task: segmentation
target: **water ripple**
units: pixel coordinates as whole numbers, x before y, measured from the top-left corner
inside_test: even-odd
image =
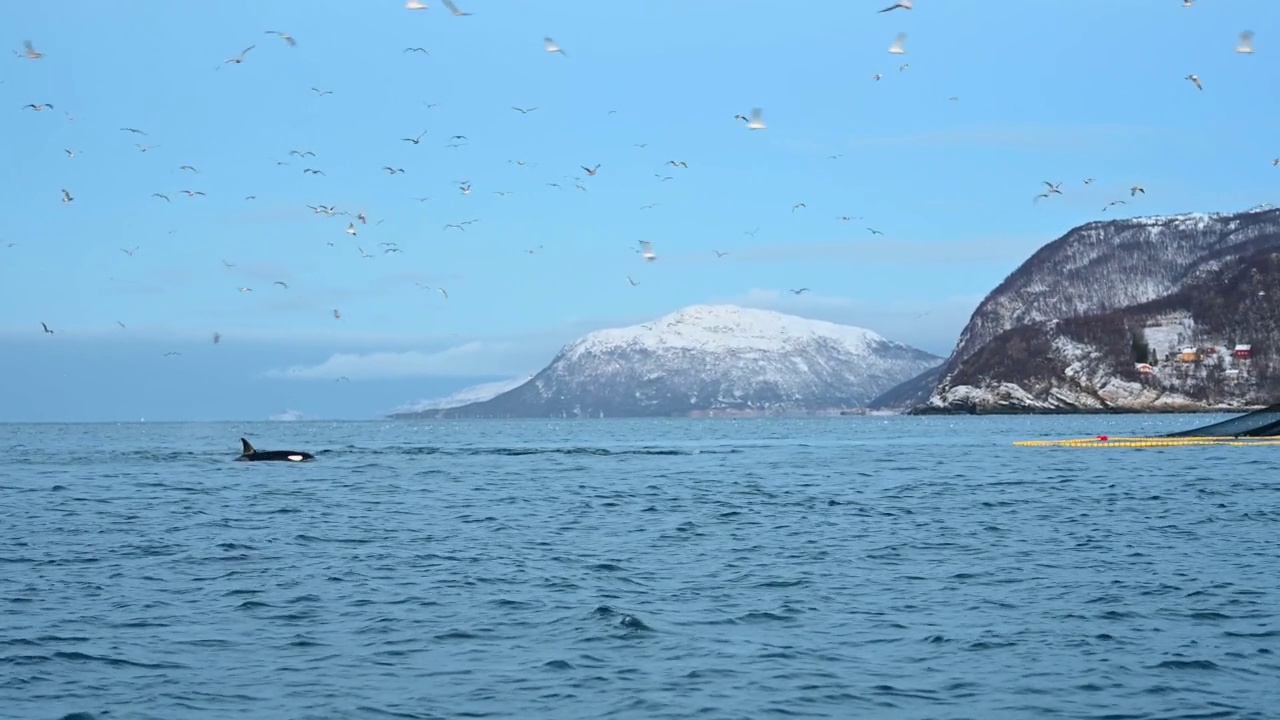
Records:
[[[1280,457],[1264,449],[1186,448],[1099,452],[1011,448],[1014,437],[1126,434],[1131,423],[1190,426],[1204,421],[1169,418],[852,418],[793,421],[653,421],[0,426],[0,453],[30,462],[0,466],[0,718],[91,720],[130,718],[821,718],[1271,718],[1280,702],[1280,581],[1275,526],[1280,520]],[[314,449],[320,461],[303,465],[231,462],[243,434],[265,446]]]

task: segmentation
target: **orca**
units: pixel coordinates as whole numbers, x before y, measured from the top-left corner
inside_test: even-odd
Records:
[[[310,461],[315,459],[314,455],[302,451],[284,450],[276,450],[260,451],[255,449],[246,438],[241,438],[243,453],[235,459],[239,461],[288,461],[295,462]]]

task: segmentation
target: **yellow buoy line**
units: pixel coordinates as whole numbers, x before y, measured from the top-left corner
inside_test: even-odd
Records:
[[[1023,447],[1061,447],[1080,448],[1103,447],[1132,448],[1200,446],[1273,446],[1280,445],[1280,437],[1124,437],[1096,436],[1098,437],[1054,440],[1031,440],[1015,441],[1012,445]]]

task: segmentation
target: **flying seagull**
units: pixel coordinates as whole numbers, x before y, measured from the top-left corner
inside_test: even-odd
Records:
[[[442,0],[442,4],[450,11],[453,16],[468,16],[473,13],[460,11],[460,9],[456,6],[452,0]]]
[[[800,295],[810,290],[809,288],[801,288],[799,289],[792,289],[789,291],[796,295]]]
[[[42,321],[41,323],[44,333],[50,334],[54,334],[54,331],[53,331],[48,327],[46,323]]]
[[[754,130],[765,129],[767,126],[762,119],[762,109],[758,108],[753,108],[751,112],[751,118],[746,125],[747,129]]]
[[[517,111],[523,114],[527,114],[534,111],[538,109],[538,107],[533,107],[527,109],[515,106],[512,106],[512,109]]]
[[[906,36],[906,33],[899,33],[887,51],[891,54],[905,54],[904,44]]]
[[[406,0],[405,9],[412,10],[424,10],[428,9],[428,6],[419,0]]]
[[[1190,81],[1196,86],[1198,90],[1203,90],[1203,88],[1200,80],[1196,74],[1191,74],[1183,78]]]
[[[277,36],[284,41],[291,47],[296,47],[296,40],[289,34],[278,31],[268,30],[263,34],[272,34]]]
[[[645,240],[639,241],[641,256],[647,261],[653,261],[657,259],[657,256],[653,249],[651,241]]]
[[[558,53],[566,57],[567,56],[563,49],[550,37],[544,37],[545,51],[549,53]]]
[[[1235,49],[1236,53],[1245,54],[1253,54],[1254,50],[1252,45],[1253,33],[1246,30],[1240,34],[1238,43]]]
[[[236,56],[229,59],[225,60],[223,64],[233,63],[236,64],[240,64],[244,61],[246,54],[257,45],[251,45],[243,50]]]
[[[35,49],[31,41],[25,39],[23,42],[24,51],[21,55],[27,59],[34,60],[39,59],[44,57],[44,55]]]
[[[913,4],[912,0],[900,0],[894,4],[877,12],[882,13],[889,12],[896,9],[913,10]]]
[[[420,47],[413,47],[409,48],[405,48],[401,53],[416,52],[425,54],[429,56],[430,55],[429,51],[424,48]]]

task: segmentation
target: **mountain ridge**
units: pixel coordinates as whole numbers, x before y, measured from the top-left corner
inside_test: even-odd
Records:
[[[1280,248],[1280,210],[1264,206],[1237,213],[1195,213],[1091,222],[1073,229],[1035,252],[983,299],[966,326],[929,395],[899,393],[899,407],[906,406],[913,412],[1158,411],[1161,403],[1183,410],[1229,407],[1260,400],[1236,381],[1232,392],[1205,393],[1152,372],[1139,379],[1127,349],[1138,325],[1178,334],[1176,316],[1193,321],[1212,315],[1211,330],[1182,332],[1183,342],[1215,343],[1213,353],[1222,353],[1227,342],[1259,345],[1253,368],[1270,368],[1271,331],[1251,325],[1248,314],[1225,314],[1223,307],[1247,308],[1270,323],[1276,309],[1234,296],[1228,286],[1243,283],[1267,297],[1265,288],[1244,280],[1261,275],[1280,281],[1270,268],[1270,255]],[[1121,384],[1141,380],[1149,392]],[[1091,378],[1079,376],[1087,367]],[[1260,382],[1256,371],[1249,382]]]
[[[772,414],[830,412],[860,408],[885,390],[942,362],[942,358],[888,339],[867,329],[732,305],[694,305],[647,322],[626,327],[597,330],[565,345],[547,366],[523,384],[488,401],[434,412],[395,414],[391,417],[644,417],[710,414]]]

